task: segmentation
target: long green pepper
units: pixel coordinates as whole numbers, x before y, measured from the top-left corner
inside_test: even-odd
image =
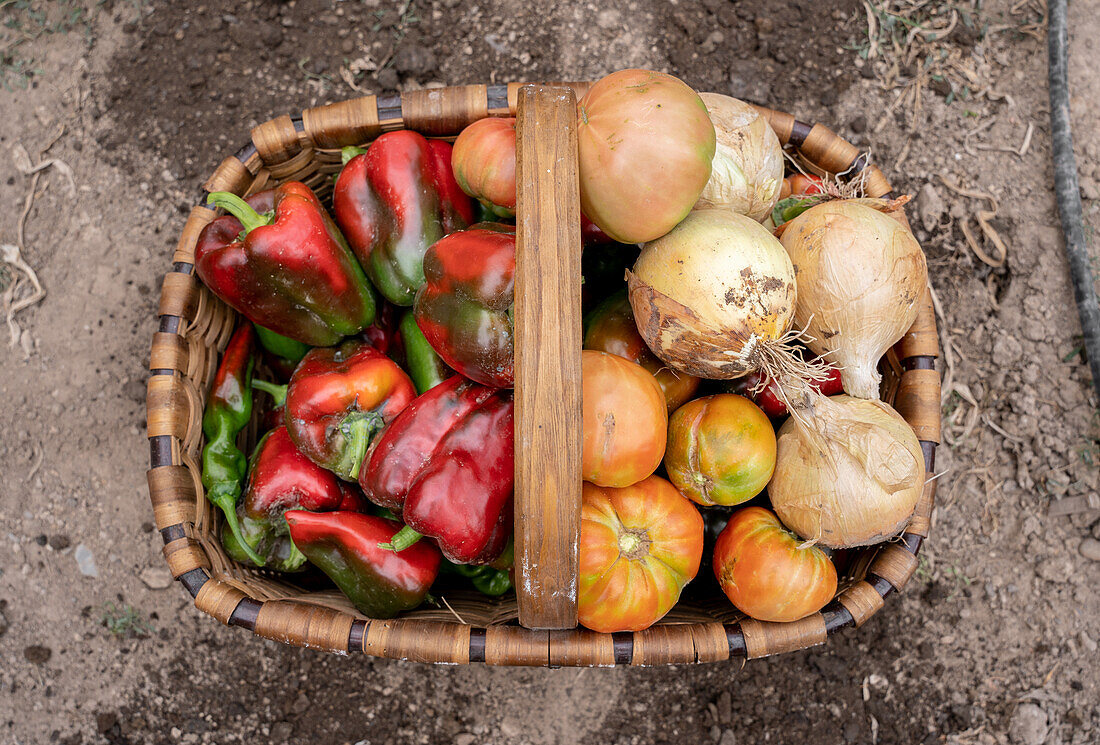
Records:
[[[406,311],[401,320],[399,328],[405,351],[406,367],[418,394],[424,393],[455,374],[453,370],[445,364],[428,342],[417,325],[412,311]]]
[[[250,421],[252,409],[252,379],[254,363],[255,333],[251,323],[240,324],[225,350],[208,399],[203,419],[203,431],[207,441],[202,454],[202,480],[208,500],[224,513],[227,526],[250,559],[262,566],[264,561],[249,545],[242,535],[236,509],[248,468],[248,459],[237,445],[238,434]]]

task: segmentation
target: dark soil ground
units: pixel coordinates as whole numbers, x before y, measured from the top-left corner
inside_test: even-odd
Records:
[[[38,271],[49,296],[20,315],[16,345],[0,334],[0,742],[128,743],[193,742],[532,743],[1092,743],[1100,741],[1099,566],[1078,549],[1098,528],[1096,401],[1083,360],[1052,193],[1043,15],[1037,3],[998,1],[950,5],[965,19],[913,62],[887,44],[869,60],[868,15],[862,3],[613,0],[603,3],[404,1],[185,2],[0,3],[0,202],[0,243],[13,243],[30,182],[9,155],[20,142],[35,163],[42,148],[72,167],[75,190],[57,167],[42,173],[27,222],[25,259]],[[913,225],[927,253],[942,314],[945,438],[938,460],[943,475],[933,531],[914,580],[864,627],[835,637],[827,646],[767,660],[662,669],[526,670],[439,667],[309,652],[265,642],[202,616],[166,574],[145,488],[144,381],[159,285],[184,217],[206,175],[264,119],[339,98],[436,84],[591,78],[630,65],[667,70],[698,88],[727,93],[826,123],[873,156],[901,192],[914,194]],[[1071,9],[1072,102],[1087,220],[1095,227],[1100,187],[1099,77],[1092,68],[1100,6],[1078,0]],[[946,184],[987,192],[1000,201],[993,223],[1009,247],[1005,264],[991,268],[967,246],[962,225],[981,236],[974,215],[988,202],[959,194]],[[953,72],[927,81],[918,105],[903,86],[929,59]]]

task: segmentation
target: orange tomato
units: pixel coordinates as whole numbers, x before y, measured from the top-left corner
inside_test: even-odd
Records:
[[[651,241],[667,233],[689,213],[709,179],[716,146],[715,131],[705,105],[697,93],[682,81],[664,73],[633,69],[614,72],[595,83],[578,103],[578,159],[581,207],[583,212],[610,237],[625,244]]]
[[[715,505],[732,506],[748,501],[761,492],[770,480],[776,465],[776,435],[768,418],[760,408],[747,398],[732,394],[720,394],[697,399],[680,407],[670,417],[667,447],[664,462],[669,478],[681,493],[700,505],[709,506]]]
[[[660,463],[665,450],[668,418],[664,394],[653,375],[637,364],[612,354],[590,350],[582,350],[582,424],[582,478],[600,486],[624,487],[637,482],[653,473]]]
[[[455,141],[452,153],[452,167],[456,181],[466,194],[477,199],[497,217],[510,217],[515,215],[516,201],[516,119],[510,118],[490,117],[473,122],[463,130]]]
[[[604,633],[641,630],[655,623],[675,605],[683,588],[698,573],[703,549],[704,525],[698,510],[667,481],[655,475],[626,488],[603,488],[583,483],[579,554],[578,610],[580,623],[592,630]]]
[[[722,589],[735,607],[750,617],[763,621],[787,622],[801,619],[819,610],[834,597],[837,587],[837,575],[834,565],[820,548],[813,546],[800,549],[801,540],[783,527],[774,513],[761,507],[751,506],[736,512],[717,539],[713,560],[715,575]]]
[[[609,298],[593,311],[587,320],[584,341],[584,348],[611,353],[637,363],[654,375],[664,394],[668,411],[673,411],[691,398],[700,384],[699,378],[672,369],[654,355],[646,345],[638,331],[627,294],[624,290]]]
[[[795,174],[784,179],[789,185],[789,192],[787,196],[806,196],[826,194],[822,178],[814,175]]]

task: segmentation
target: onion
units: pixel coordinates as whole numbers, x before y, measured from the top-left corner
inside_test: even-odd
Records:
[[[795,308],[795,274],[790,260],[778,240],[755,220],[727,210],[692,211],[673,231],[644,245],[632,272],[627,272],[630,301],[640,333],[652,351],[673,368],[702,378],[731,379],[761,368],[777,379],[799,367],[799,362],[789,354],[787,334]]]
[[[876,367],[883,354],[901,338],[914,322],[928,282],[925,257],[915,238],[903,223],[872,207],[873,200],[833,200],[812,207],[788,223],[780,239],[795,267],[799,289],[794,322],[808,333],[806,343],[813,352],[839,366],[845,392],[858,398],[877,399],[881,379]]]
[[[761,222],[769,215],[779,197],[783,182],[784,165],[782,149],[778,139],[765,118],[751,106],[735,98],[715,93],[699,93],[706,106],[716,133],[716,149],[712,164],[711,175],[694,209],[723,208]]]
[[[840,395],[832,397],[815,396],[812,404],[787,420],[778,432],[776,469],[767,489],[773,506],[783,523],[805,539],[836,549],[876,544],[896,534],[908,523],[923,489],[925,471],[922,451],[912,428],[891,407],[880,401]]]

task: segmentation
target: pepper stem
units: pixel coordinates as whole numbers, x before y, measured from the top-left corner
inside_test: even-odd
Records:
[[[253,388],[266,392],[273,397],[276,408],[284,405],[286,400],[288,386],[276,384],[268,381],[257,379],[253,379],[252,384]]]
[[[242,532],[236,512],[236,502],[239,495],[239,484],[234,483],[230,488],[226,489],[219,488],[221,484],[216,484],[208,493],[208,499],[223,512],[228,527],[242,550],[254,564],[260,567],[264,566],[266,562],[253,548],[246,540]]]
[[[422,538],[422,534],[408,526],[403,526],[391,539],[389,542],[379,543],[378,548],[385,550],[390,550],[396,552],[402,551],[413,545]]]
[[[273,217],[260,214],[242,198],[229,192],[220,191],[210,193],[207,198],[207,204],[221,208],[238,219],[241,223],[246,234],[258,227],[271,224]]]
[[[368,149],[356,146],[347,146],[341,149],[341,157],[342,165],[346,165],[353,158],[366,153]]]
[[[383,425],[382,417],[374,412],[361,412],[348,415],[339,426],[345,440],[345,445],[339,461],[336,465],[335,472],[342,477],[351,481],[356,481],[363,461],[374,433]]]

